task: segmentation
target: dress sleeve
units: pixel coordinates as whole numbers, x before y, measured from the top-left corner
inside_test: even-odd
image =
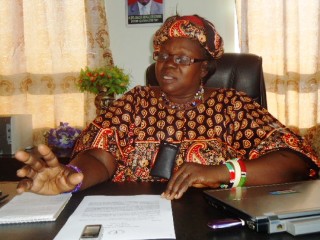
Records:
[[[284,125],[267,111],[249,97],[243,93],[235,92],[231,101],[231,106],[228,110],[228,114],[232,120],[231,123],[234,125],[230,128],[234,130],[230,132],[233,140],[232,143],[234,148],[243,149],[243,154],[245,158],[250,160],[258,158],[260,156],[272,151],[283,149],[289,149],[303,155],[310,165],[316,172],[320,165],[319,161],[311,147],[303,138],[295,133]]]
[[[72,158],[76,156],[79,152],[84,151],[90,149],[102,149],[109,152],[115,156],[116,160],[121,159],[122,155],[122,149],[126,144],[128,133],[130,128],[130,124],[133,123],[134,114],[135,96],[138,90],[137,86],[131,90],[115,101],[105,110],[92,121],[81,133],[76,143],[72,154]]]

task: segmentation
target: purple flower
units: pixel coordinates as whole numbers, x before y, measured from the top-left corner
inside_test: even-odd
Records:
[[[81,131],[82,130],[78,129],[68,126],[68,123],[66,123],[60,122],[60,126],[54,129],[50,129],[48,135],[48,145],[60,148],[71,148],[74,146],[75,142]]]

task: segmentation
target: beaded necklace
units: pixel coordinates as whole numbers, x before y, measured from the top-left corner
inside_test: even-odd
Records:
[[[204,89],[202,85],[200,85],[199,89],[191,101],[184,103],[176,103],[172,102],[169,100],[164,92],[161,92],[160,101],[164,103],[165,106],[172,109],[183,110],[189,109],[195,107],[200,104],[203,103],[204,97]]]

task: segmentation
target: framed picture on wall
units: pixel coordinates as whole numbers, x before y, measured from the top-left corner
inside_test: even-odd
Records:
[[[164,19],[164,1],[166,0],[126,0],[126,13],[127,25],[130,26],[137,26],[160,25],[163,23]]]

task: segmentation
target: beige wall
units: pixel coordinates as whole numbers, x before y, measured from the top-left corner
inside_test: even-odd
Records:
[[[131,87],[145,84],[145,69],[152,61],[152,36],[159,26],[141,26],[129,27],[126,25],[125,10],[126,0],[105,0],[106,4],[107,17],[109,25],[110,34],[111,48],[115,64],[125,69],[131,74],[132,78]],[[217,29],[224,39],[226,52],[235,52],[237,48],[235,45],[235,25],[234,4],[234,0],[164,0],[164,12],[165,18],[175,14],[177,8],[177,12],[181,15],[192,14],[198,14],[213,22]]]

